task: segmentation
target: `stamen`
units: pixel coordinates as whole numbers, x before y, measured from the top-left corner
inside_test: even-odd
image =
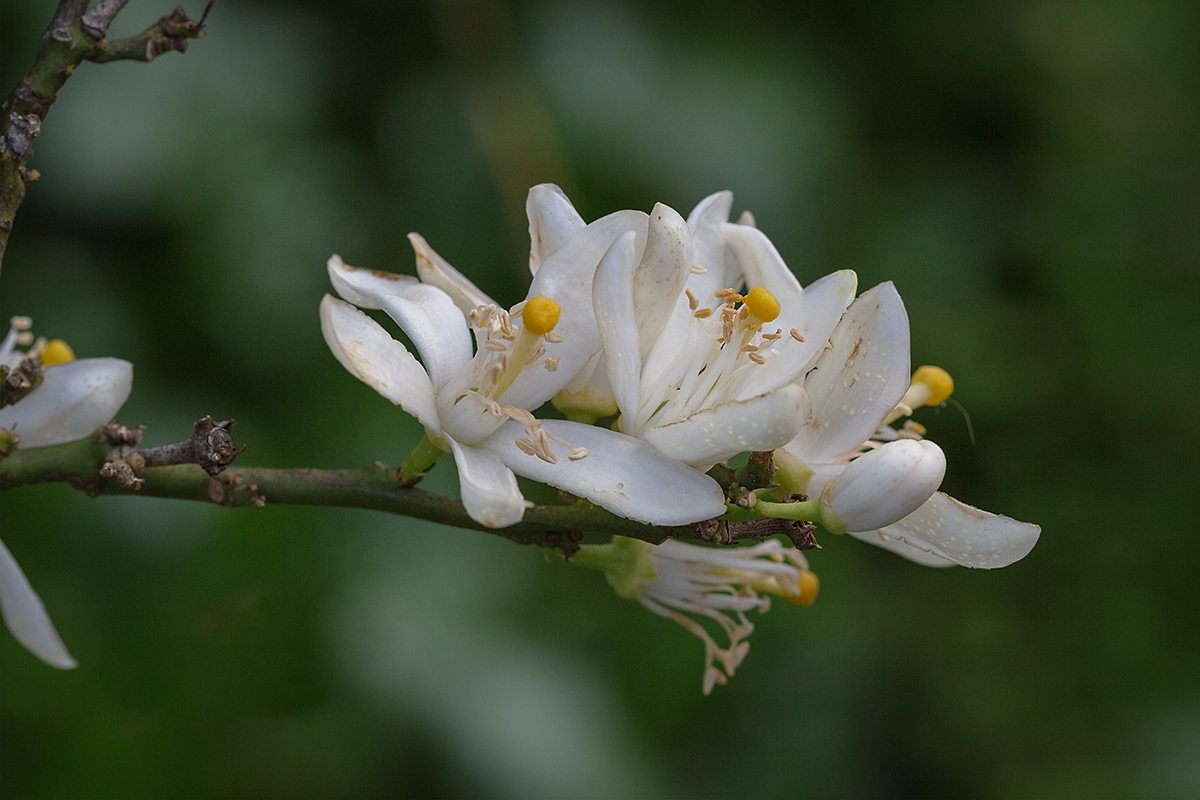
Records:
[[[558,344],[564,341],[564,337],[560,334],[554,331],[551,331],[543,335],[546,342]]]
[[[515,441],[516,446],[526,454],[532,456],[537,454],[536,449],[532,441],[524,437],[518,437]]]
[[[547,357],[543,363],[545,368],[548,372],[556,372],[558,367],[559,360],[554,357]]]
[[[505,352],[508,350],[508,346],[499,340],[489,339],[484,342],[484,348],[492,352]]]
[[[805,340],[803,336],[799,333],[797,329],[793,328],[789,331],[792,338],[799,342],[804,342]]]
[[[712,310],[708,308],[703,308],[694,312],[693,316],[699,319],[703,319],[707,318],[712,315]]]
[[[759,348],[756,345],[746,344],[741,349],[742,352],[748,353],[752,353],[757,352]]]
[[[32,326],[32,319],[28,316],[13,316],[10,321],[10,326],[19,331],[28,331]]]
[[[761,365],[765,363],[765,358],[757,353],[753,352],[746,353],[750,360],[757,364]]]
[[[704,274],[708,271],[699,265],[693,264],[690,269],[691,273],[697,275]]]
[[[694,312],[698,307],[698,301],[697,299],[690,290],[684,290],[688,300],[690,310]]]
[[[16,340],[16,344],[20,346],[28,346],[32,344],[34,340],[33,332],[29,331],[22,331],[17,334]]]
[[[721,289],[714,292],[714,297],[718,299],[723,299],[735,294],[734,289]]]
[[[569,452],[569,460],[573,461],[577,461],[587,457],[588,453],[585,447],[574,447]]]

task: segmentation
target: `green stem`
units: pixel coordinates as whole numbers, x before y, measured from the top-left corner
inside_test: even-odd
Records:
[[[760,517],[770,517],[803,521],[822,522],[820,503],[819,498],[817,499],[786,503],[767,502],[760,500],[754,506],[752,510]]]
[[[427,431],[401,466],[399,472],[399,484],[403,487],[411,487],[416,485],[429,471],[443,452],[431,439]]]
[[[137,468],[136,475],[142,482],[135,487],[100,477],[100,470],[114,447],[91,438],[49,447],[19,450],[0,460],[0,489],[5,490],[38,483],[65,482],[91,495],[118,495],[168,498],[211,503],[232,508],[250,508],[284,504],[364,508],[389,512],[462,528],[488,532],[521,544],[553,545],[547,535],[574,531],[623,536],[656,544],[668,538],[701,539],[700,531],[692,526],[655,526],[620,517],[580,499],[570,504],[537,506],[527,510],[521,523],[504,528],[490,529],[470,518],[460,500],[401,485],[401,470],[373,466],[357,469],[277,469],[232,467],[213,479],[198,466],[190,464]]]

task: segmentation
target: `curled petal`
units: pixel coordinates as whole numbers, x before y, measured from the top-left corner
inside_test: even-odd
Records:
[[[423,368],[401,343],[393,339],[378,323],[349,303],[326,294],[320,305],[320,318],[323,335],[334,356],[353,375],[413,416],[436,435],[441,433],[432,383]]]
[[[416,268],[422,282],[437,287],[448,294],[459,309],[467,316],[477,307],[491,305],[494,301],[430,247],[424,238],[416,233],[410,233],[408,237],[416,256]]]
[[[639,331],[635,320],[633,300],[634,294],[635,236],[633,232],[628,232],[617,239],[601,261],[597,269],[593,289],[594,314],[603,346],[609,382],[619,409],[631,420],[636,415],[639,401],[641,364],[639,349]]]
[[[702,304],[717,290],[740,286],[742,279],[738,263],[726,255],[726,242],[721,226],[727,223],[732,206],[733,198],[731,191],[723,191],[712,194],[700,202],[689,215],[687,222],[692,234],[694,263],[704,269],[703,273],[690,276],[687,285]]]
[[[755,227],[725,222],[721,227],[733,258],[740,267],[748,286],[762,285],[767,287],[784,306],[800,296],[801,290],[800,284],[768,237]]]
[[[889,282],[870,289],[853,302],[831,336],[829,349],[822,354],[803,382],[812,402],[812,414],[788,450],[810,464],[828,462],[860,445],[875,432],[909,387],[909,326],[904,306],[893,285]]]
[[[0,410],[0,427],[14,430],[20,438],[20,448],[49,446],[84,438],[113,418],[132,391],[133,364],[117,358],[87,358],[50,366],[44,370],[42,383],[28,395],[16,403]]]
[[[547,183],[532,187],[528,194],[526,205],[531,245],[530,254],[530,270],[535,276],[543,263],[573,234],[584,227],[585,223],[563,191],[556,185]]]
[[[745,400],[728,402],[702,410],[681,421],[645,430],[641,437],[663,453],[697,469],[706,470],[716,463],[742,452],[774,450],[793,438],[808,413],[808,399],[806,391],[798,385],[788,384],[765,394]]]
[[[467,321],[450,296],[437,287],[421,283],[409,277],[347,266],[339,257],[335,256],[328,261],[328,272],[335,289],[344,299],[361,307],[384,310],[410,338],[417,350],[435,388],[439,389],[471,360],[473,352]]]
[[[667,324],[690,275],[693,255],[690,231],[682,216],[667,206],[657,203],[650,215],[645,251],[633,277],[632,303],[640,341],[640,356],[645,356]]]
[[[44,662],[59,669],[73,669],[78,663],[70,656],[47,614],[43,604],[7,548],[0,541],[0,611],[6,624],[14,638]]]
[[[937,559],[969,567],[989,569],[1003,567],[1022,559],[1032,550],[1040,535],[1040,527],[977,509],[938,491],[913,513],[879,530],[851,534],[857,538],[885,547],[921,564],[935,564]]]
[[[557,420],[541,421],[546,431],[588,451],[587,457],[571,462],[567,447],[550,440],[549,447],[558,462],[552,464],[518,449],[515,439],[524,434],[523,427],[512,420],[478,445],[497,455],[517,474],[561,488],[595,503],[620,516],[656,525],[682,525],[718,516],[725,511],[724,494],[713,479],[661,454],[646,442],[599,427]]]
[[[494,454],[477,447],[461,445],[449,436],[443,436],[444,441],[450,444],[457,468],[460,484],[460,495],[467,513],[476,521],[488,527],[506,527],[521,521],[525,509],[533,504],[525,500],[519,489],[513,472]]]

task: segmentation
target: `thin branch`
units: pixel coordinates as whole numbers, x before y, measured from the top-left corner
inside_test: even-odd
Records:
[[[60,0],[53,19],[43,35],[41,45],[30,71],[12,91],[0,110],[0,266],[16,213],[25,196],[26,186],[38,178],[38,173],[26,167],[33,153],[32,142],[39,135],[42,123],[62,86],[82,61],[89,60],[101,63],[122,59],[149,61],[161,54],[173,50],[184,52],[189,39],[200,38],[211,1],[199,21],[191,21],[181,7],[137,35],[110,43],[104,37],[109,25],[128,0],[103,0],[91,11],[85,14],[86,0]]]
[[[518,543],[571,549],[584,532],[621,535],[657,543],[669,538],[706,539],[704,526],[652,526],[617,516],[582,499],[559,505],[536,506],[527,510],[521,523],[505,528],[491,529],[471,519],[460,501],[415,488],[404,488],[402,470],[377,466],[346,470],[237,468],[213,477],[194,464],[133,468],[129,462],[138,462],[138,452],[113,462],[114,445],[100,436],[64,444],[16,451],[0,461],[0,490],[40,483],[65,482],[91,495],[131,495],[199,501],[231,508],[268,506],[277,504],[349,507],[379,510],[458,527],[491,533]]]

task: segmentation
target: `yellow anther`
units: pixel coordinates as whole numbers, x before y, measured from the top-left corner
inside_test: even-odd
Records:
[[[819,588],[819,581],[815,573],[808,570],[801,570],[799,582],[800,588],[799,594],[785,594],[785,598],[791,603],[798,606],[807,606],[811,605],[815,602]]]
[[[912,378],[912,385],[921,384],[928,388],[928,398],[924,400],[923,405],[932,406],[939,406],[952,394],[954,386],[952,378],[946,371],[939,367],[926,365],[918,368]]]
[[[777,318],[781,309],[779,301],[764,286],[755,286],[744,296],[745,308],[759,320],[763,322],[770,322]]]
[[[75,360],[75,355],[69,345],[64,341],[60,339],[48,341],[41,356],[43,365],[47,366],[69,362]]]
[[[553,330],[557,323],[561,310],[559,304],[550,298],[539,295],[528,300],[524,306],[523,315],[523,323],[525,330],[537,335],[543,335]]]

